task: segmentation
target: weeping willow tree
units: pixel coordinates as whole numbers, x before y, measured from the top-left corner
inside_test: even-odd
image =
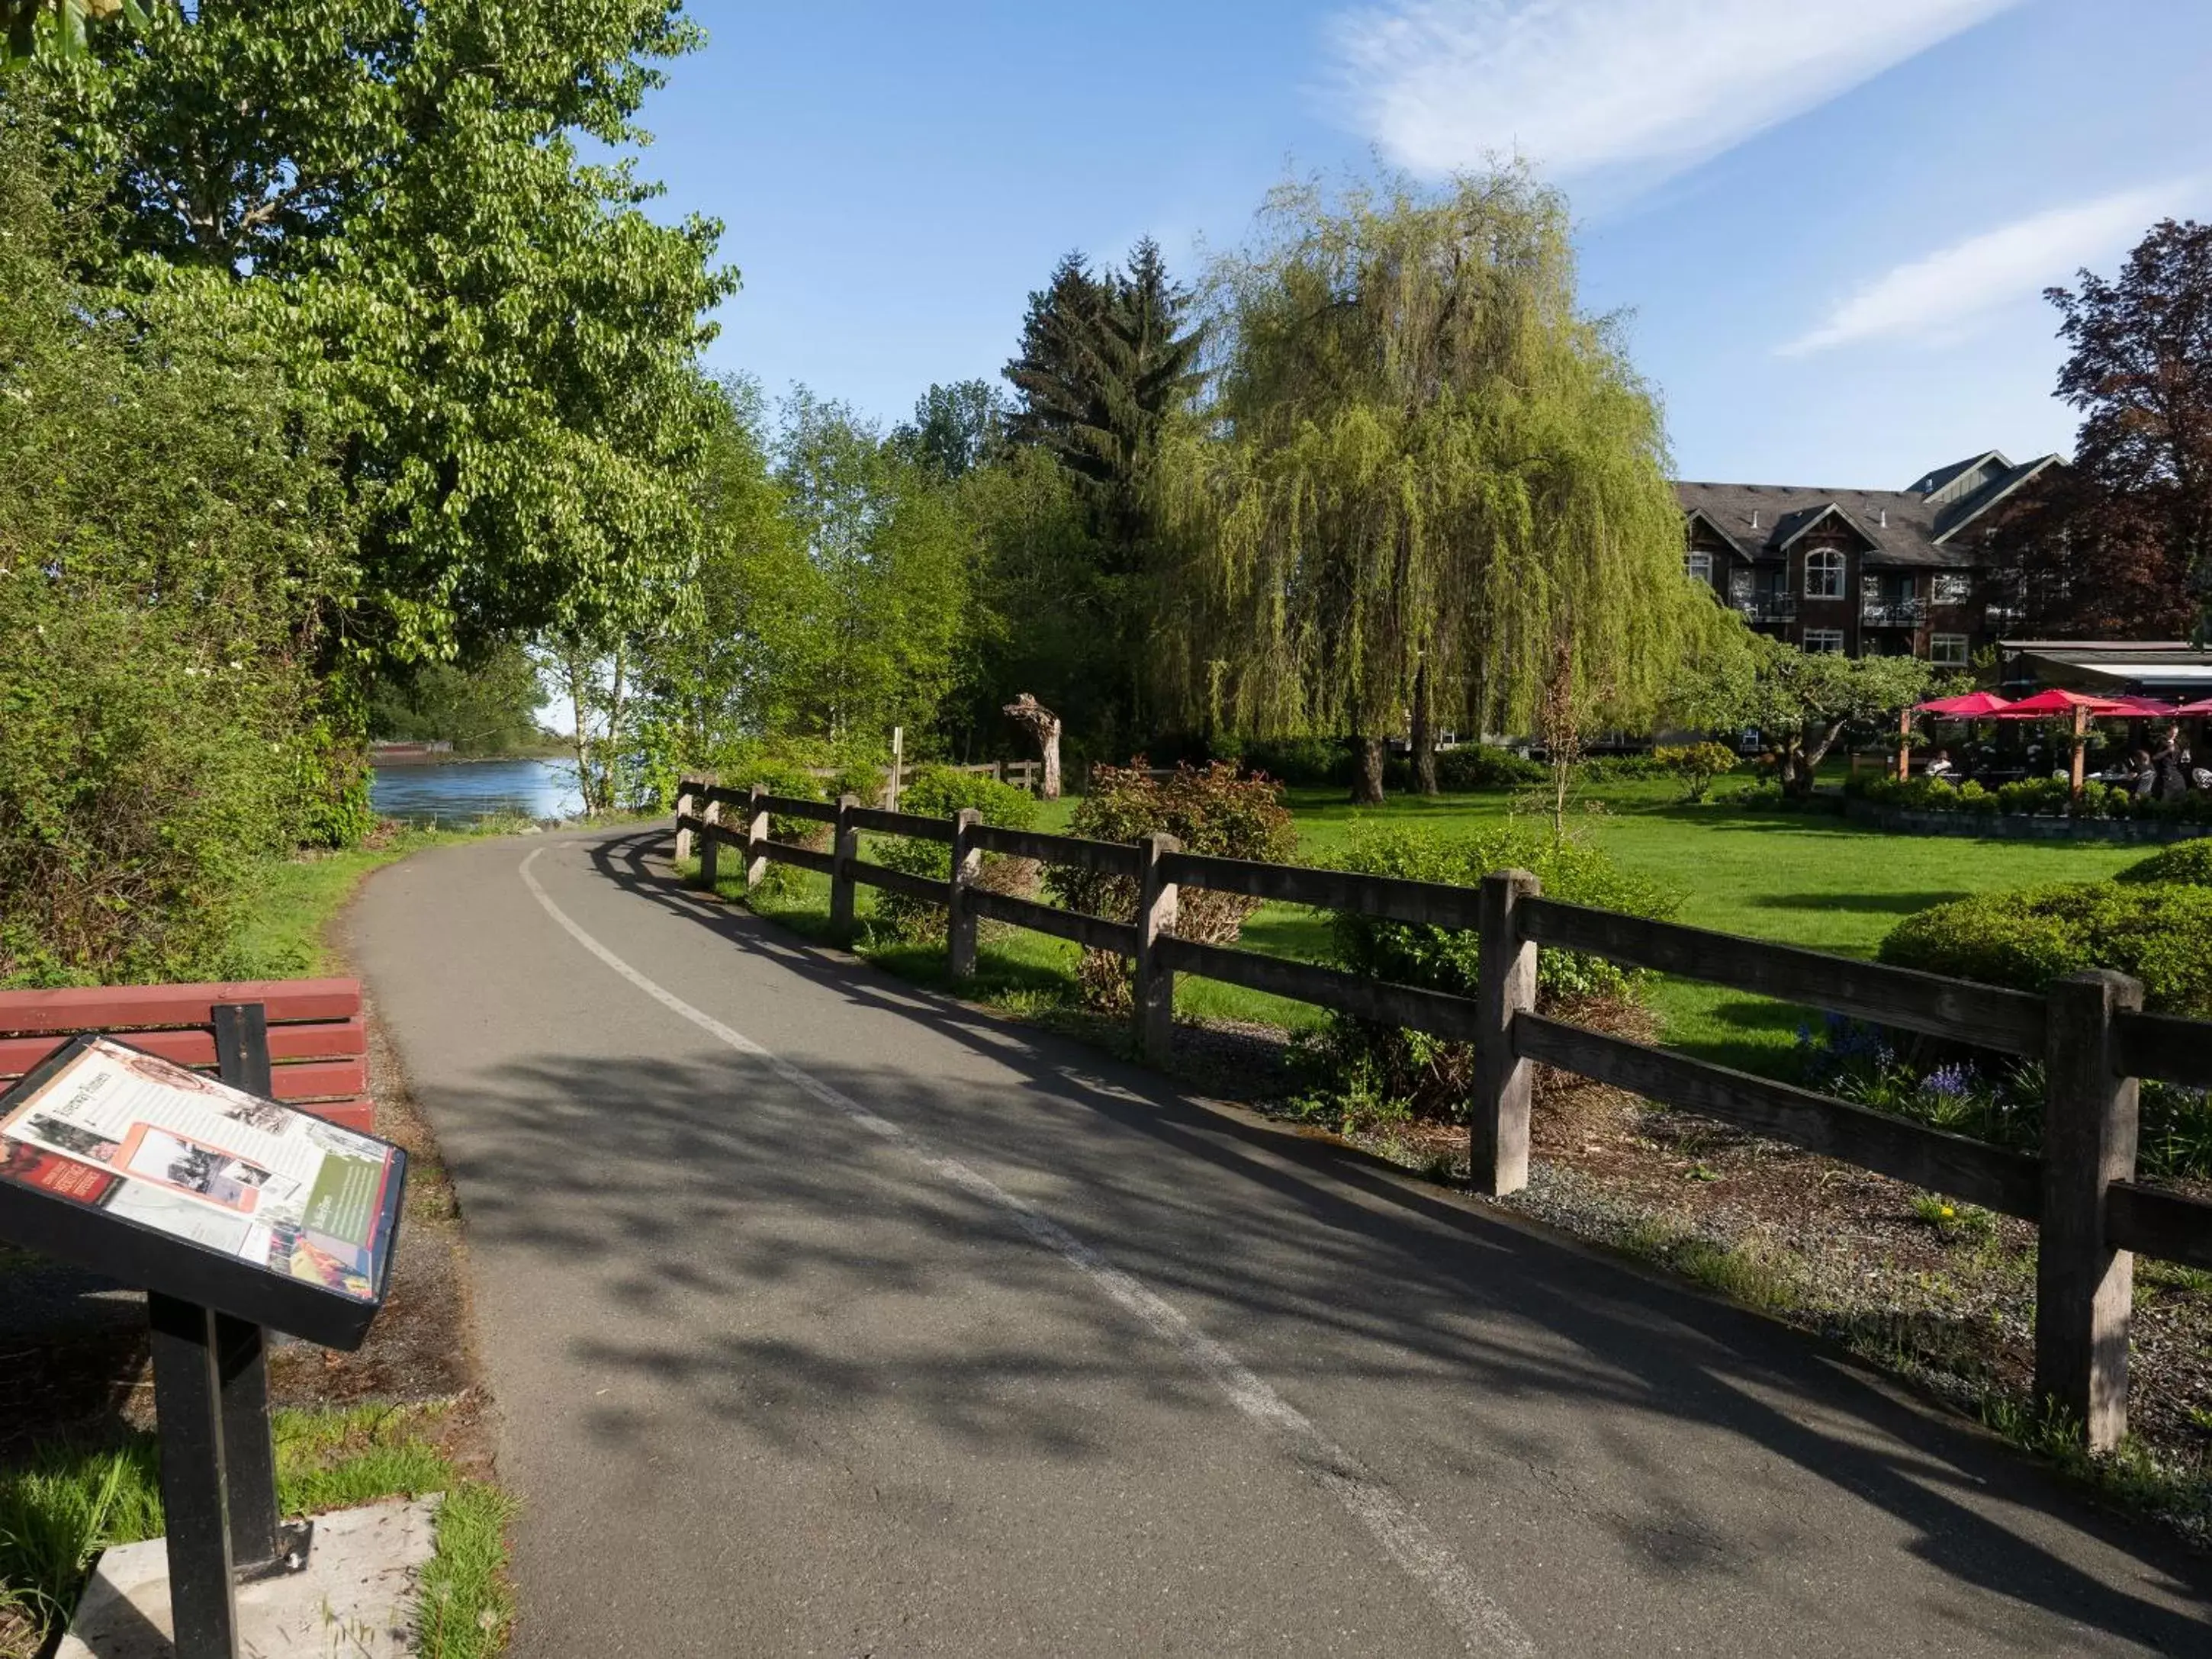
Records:
[[[1562,198],[1515,170],[1462,179],[1431,194],[1398,177],[1328,198],[1311,186],[1281,186],[1267,198],[1255,246],[1218,262],[1210,283],[1219,391],[1204,421],[1176,437],[1163,471],[1167,514],[1185,553],[1167,615],[1178,620],[1177,676],[1194,717],[1250,732],[1352,734],[1358,757],[1353,799],[1380,800],[1385,738],[1408,732],[1422,787],[1434,789],[1434,735],[1443,723],[1539,734],[1567,755],[1591,726],[1649,720],[1672,666],[1719,616],[1683,576],[1681,516],[1667,483],[1661,416],[1603,322],[1578,313],[1567,213]]]

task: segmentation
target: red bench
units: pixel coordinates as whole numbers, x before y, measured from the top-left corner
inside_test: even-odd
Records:
[[[372,1132],[374,1112],[367,1082],[367,1040],[360,982],[349,977],[152,987],[110,987],[0,993],[0,1091],[11,1085],[74,1035],[86,1030],[112,1033],[142,1048],[195,1069],[216,1070],[217,1060],[212,1010],[218,1006],[257,1003],[264,1006],[274,1097],[349,1128]]]

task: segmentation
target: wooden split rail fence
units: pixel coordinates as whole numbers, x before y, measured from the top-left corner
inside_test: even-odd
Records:
[[[945,905],[954,975],[974,972],[977,921],[994,919],[1133,959],[1136,1036],[1148,1058],[1168,1058],[1177,974],[1214,979],[1472,1044],[1475,1066],[1468,1111],[1471,1176],[1477,1191],[1503,1196],[1527,1183],[1534,1065],[1548,1065],[2039,1225],[2034,1388],[2079,1424],[2092,1447],[2108,1449],[2124,1436],[2134,1253],[2212,1270],[2212,1203],[2136,1182],[2137,1079],[2212,1089],[2212,1023],[2144,1012],[2140,983],[2107,970],[2069,975],[2036,994],[1566,903],[1543,896],[1533,874],[1502,871],[1474,888],[1196,854],[1162,834],[1130,845],[988,826],[970,810],[950,819],[792,799],[687,781],[678,800],[677,858],[689,859],[696,836],[705,883],[715,882],[718,846],[742,848],[749,889],[776,861],[830,876],[833,927],[850,932],[857,884]],[[2041,1061],[2047,1079],[2040,1156],[2005,1149],[1809,1091],[1557,1020],[1535,1012],[1538,949],[1567,950]],[[1478,991],[1470,998],[1175,936],[1178,891],[1187,887],[1480,933]],[[976,884],[985,852],[1100,870],[1137,883],[1136,921],[1112,921],[988,890]],[[860,860],[862,833],[924,838],[951,847],[951,878],[939,882]],[[823,853],[770,838],[772,816],[832,825],[832,850]]]

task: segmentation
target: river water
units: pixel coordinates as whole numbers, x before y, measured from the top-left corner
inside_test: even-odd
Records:
[[[377,768],[373,775],[370,798],[380,816],[419,823],[468,824],[489,815],[521,815],[535,819],[571,817],[581,811],[581,799],[574,786],[574,768],[557,760],[512,758],[435,764],[397,764]]]

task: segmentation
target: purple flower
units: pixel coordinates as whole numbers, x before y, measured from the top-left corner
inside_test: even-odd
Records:
[[[1972,1092],[1978,1081],[1973,1067],[1966,1062],[1955,1062],[1937,1068],[1923,1080],[1922,1088],[1924,1093],[1942,1099],[1960,1099]]]

